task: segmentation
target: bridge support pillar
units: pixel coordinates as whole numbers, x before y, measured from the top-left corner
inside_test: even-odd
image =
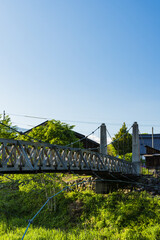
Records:
[[[140,173],[140,152],[139,137],[139,133],[138,126],[137,122],[134,122],[133,126],[132,139],[132,162],[134,163],[136,170],[137,175],[141,174]]]
[[[96,181],[95,190],[96,193],[99,194],[107,194],[113,191],[118,189],[119,188],[119,184],[117,183],[113,183],[113,182],[111,183],[103,181]]]
[[[107,146],[106,148],[107,142],[107,137],[106,130],[106,126],[103,122],[100,128],[100,153],[105,154],[107,154]]]

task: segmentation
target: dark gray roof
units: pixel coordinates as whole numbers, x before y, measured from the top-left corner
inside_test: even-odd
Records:
[[[142,155],[146,154],[146,149],[145,147],[146,145],[152,147],[152,134],[139,134],[140,146],[140,154]],[[154,148],[158,150],[160,150],[160,134],[153,134],[154,144]]]
[[[98,151],[97,147],[98,148],[100,144],[91,139],[84,137],[86,136],[82,134],[74,131],[72,130],[74,133],[76,137],[76,138],[80,139],[84,139],[82,141],[84,148],[88,149],[89,148],[94,148],[94,151]],[[24,132],[25,134],[31,132],[29,131],[33,131],[31,130],[40,126],[45,126],[47,124],[48,120],[44,122],[43,122],[40,124],[32,128],[25,131]]]

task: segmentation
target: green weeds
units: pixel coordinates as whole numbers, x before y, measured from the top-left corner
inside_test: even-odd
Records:
[[[55,198],[50,205],[46,205],[44,209],[39,213],[28,230],[24,239],[33,240],[43,240],[47,239],[66,240],[103,240],[107,239],[116,240],[142,240],[160,240],[160,198],[151,196],[145,192],[134,192],[124,193],[119,191],[104,195],[96,194],[90,190],[84,191],[69,191],[71,192],[64,191]],[[64,187],[63,184],[52,182],[42,175],[29,175],[21,176],[10,176],[12,181],[3,177],[0,178],[1,182],[0,199],[0,240],[16,240],[21,239],[28,224],[28,220],[32,218],[44,203],[53,193],[53,188],[57,192]]]

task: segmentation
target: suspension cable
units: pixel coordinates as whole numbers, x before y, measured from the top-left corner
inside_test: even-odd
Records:
[[[1,122],[0,123],[0,124],[6,127],[19,134],[24,136],[25,135],[29,138],[35,140],[39,142],[41,142],[46,143],[44,142],[43,141],[33,137],[27,135],[27,133],[24,133],[15,129],[14,128],[7,125]]]
[[[64,147],[68,147],[74,144],[82,141],[86,139],[91,135],[95,133],[100,127],[100,126],[97,128],[92,132],[86,136],[85,136],[82,138],[74,142],[72,142],[69,144]]]
[[[116,139],[110,143],[105,146],[106,147],[108,145],[112,144],[117,141],[124,137],[130,130],[133,126],[133,125],[125,132],[127,133],[125,133],[120,137],[117,139]]]

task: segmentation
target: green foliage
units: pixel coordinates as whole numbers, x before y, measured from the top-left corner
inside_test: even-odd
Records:
[[[104,195],[100,194],[96,194],[92,191],[87,190],[85,191],[77,191],[63,192],[57,195],[54,203],[54,198],[49,201],[53,201],[51,205],[47,204],[43,210],[39,213],[28,230],[25,239],[31,240],[46,239],[59,239],[99,240],[111,239],[116,240],[135,239],[156,240],[160,239],[160,228],[159,224],[160,218],[160,198],[151,196],[145,192],[138,193],[134,192],[124,193],[119,191]],[[48,198],[63,188],[66,184],[59,180],[55,174],[41,174],[40,175],[9,175],[0,177],[0,239],[11,240],[16,239],[21,239],[26,229],[28,222],[27,220],[32,218]],[[53,207],[55,202],[56,208]],[[52,191],[54,187],[55,191]]]
[[[111,144],[107,146],[107,153],[112,156],[116,156],[117,154],[115,149],[113,145]]]
[[[17,130],[17,126],[12,126],[12,123],[10,118],[7,114],[4,121],[3,119],[2,121],[2,115],[0,115],[0,122],[3,124],[0,124],[0,138],[12,139],[16,138],[18,140],[22,140],[29,141],[35,139],[35,142],[39,140],[48,143],[58,145],[67,145],[77,141],[78,140],[75,136],[74,131],[73,132],[74,125],[71,126],[67,124],[55,120],[47,121],[46,124],[38,126],[38,127],[32,129],[28,134],[22,135],[18,134],[15,130]],[[77,142],[79,143],[72,144],[72,147],[83,147],[82,143]]]
[[[18,135],[18,139],[25,140],[29,140],[34,138],[38,140],[52,144],[59,145],[67,145],[78,140],[75,136],[74,132],[71,130],[75,127],[73,125],[71,126],[68,125],[59,121],[53,120],[49,121],[47,121],[45,125],[42,125],[32,129],[27,135],[19,136]],[[75,144],[74,147],[82,147],[82,145],[78,143],[79,144]]]
[[[160,198],[151,196],[145,192],[138,193],[134,192],[124,193],[119,191],[104,195],[96,194],[92,191],[71,191],[69,193],[65,191],[53,198],[51,198],[43,209],[37,216],[28,230],[25,239],[32,240],[46,240],[50,239],[65,240],[87,240],[103,240],[107,239],[118,240],[135,240],[139,239],[146,240],[160,240]],[[64,188],[66,184],[62,179],[62,174],[29,174],[24,175],[8,175],[0,176],[0,239],[5,240],[20,240],[24,233],[28,224],[28,220],[32,218],[43,205],[47,199]],[[29,133],[29,135],[50,143],[67,145],[76,138],[72,135],[72,131],[73,126],[69,126],[53,120],[49,122],[46,127],[40,127]],[[0,132],[8,138],[17,136],[12,132],[7,133],[8,129]],[[7,116],[6,124],[11,124],[10,120]],[[126,158],[130,159],[132,154],[126,154]],[[28,140],[28,138],[23,137],[23,139]]]
[[[130,162],[132,161],[132,153],[127,153],[124,155],[117,156],[121,159],[123,159]]]
[[[132,151],[132,135],[127,132],[127,128],[125,123],[123,123],[123,124],[119,131],[115,136],[113,139],[114,142],[113,145],[115,149],[117,155],[123,155],[127,153],[131,153]],[[118,138],[119,140],[117,140]],[[116,141],[114,140],[116,140],[118,141]]]
[[[0,124],[0,138],[12,139],[16,137],[16,134],[14,130],[15,129],[16,131],[16,126],[12,126],[11,120],[9,116],[7,114],[4,121],[3,119],[2,121],[2,115],[0,115],[0,122],[4,124]],[[5,126],[5,125],[10,126],[8,127]],[[11,127],[14,129],[9,128],[10,127]]]

